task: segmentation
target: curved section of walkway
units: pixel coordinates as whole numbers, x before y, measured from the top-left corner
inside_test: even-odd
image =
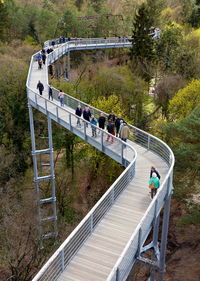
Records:
[[[86,104],[68,95],[65,95],[65,106],[60,108],[57,96],[57,90],[54,88],[54,102],[48,101],[48,75],[47,66],[39,70],[33,55],[31,62],[29,73],[27,80],[27,92],[29,105],[36,108],[58,123],[114,159],[126,167],[126,169],[64,242],[38,273],[33,280],[88,281],[125,280],[137,257],[137,255],[151,230],[154,219],[159,214],[167,196],[171,193],[172,187],[172,176],[174,161],[174,157],[172,152],[168,146],[160,140],[137,128],[129,125],[131,132],[131,137],[127,144],[123,143],[120,139],[116,138],[113,144],[106,142],[107,133],[101,129],[97,138],[92,138],[90,126],[87,126],[86,121],[82,120],[82,128],[76,128],[76,118],[74,111],[78,104],[84,105]],[[90,39],[77,42],[69,42],[56,47],[52,53],[47,57],[47,65],[51,64],[61,56],[72,50],[79,49],[90,49],[114,47],[130,47],[130,42],[125,40],[121,42],[117,39],[98,39]],[[147,186],[150,168],[154,164],[161,174],[161,186],[156,196],[151,200]],[[36,86],[39,79],[45,86],[44,93],[42,97],[37,93]],[[92,113],[98,115],[101,111],[95,108],[91,107]]]

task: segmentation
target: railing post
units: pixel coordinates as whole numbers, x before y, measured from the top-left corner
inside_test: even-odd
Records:
[[[56,111],[57,123],[59,119],[58,112],[58,106],[56,106]]]
[[[47,115],[47,100],[45,98],[45,112]]]
[[[84,121],[83,120],[84,124],[83,122],[84,128],[84,140],[86,140],[86,122]]]
[[[141,242],[142,230],[140,226],[138,237],[138,247],[136,256],[138,257],[140,255],[141,249]]]
[[[151,138],[149,134],[148,135],[148,151],[150,148],[150,142]]]
[[[71,114],[69,112],[69,122],[70,132],[72,127],[71,124]]]
[[[121,144],[121,164],[124,164],[124,145],[122,141]]]
[[[64,249],[62,249],[61,252],[61,262],[62,272],[63,272],[65,268],[64,263]]]
[[[119,268],[117,266],[116,273],[116,281],[119,281]]]
[[[35,102],[37,106],[37,94],[35,92]]]
[[[92,234],[93,228],[93,214],[91,214],[90,219],[90,230]]]
[[[102,129],[101,134],[101,151],[104,151],[103,138],[104,133]]]

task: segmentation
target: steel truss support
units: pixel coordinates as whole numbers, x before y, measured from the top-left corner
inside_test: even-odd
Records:
[[[153,225],[153,240],[147,245],[143,247],[141,247],[137,260],[142,263],[145,264],[149,265],[151,269],[150,276],[148,280],[149,281],[163,281],[165,269],[165,256],[167,244],[167,240],[169,223],[170,210],[170,206],[172,191],[172,175],[168,180],[168,191],[166,197],[164,206],[164,210],[162,226],[162,232],[161,237],[160,250],[159,248],[158,241],[159,227],[160,217],[160,213],[159,215],[155,217]],[[145,252],[150,251],[152,252],[151,258],[152,259],[143,257],[142,254],[147,253]],[[156,279],[156,275],[157,277],[159,279]],[[154,273],[157,272],[156,274]]]
[[[36,146],[34,124],[32,105],[28,104],[29,111],[30,129],[31,133],[32,151],[33,162],[34,174],[34,180],[36,191],[37,208],[38,222],[38,229],[40,242],[41,247],[43,247],[43,239],[50,238],[57,238],[57,227],[56,204],[55,186],[54,163],[53,152],[52,131],[52,127],[51,120],[48,115],[48,149],[36,150]],[[44,155],[48,155],[49,159],[49,163],[41,164],[42,167],[47,167],[49,175],[43,175],[39,176],[38,154],[40,156]],[[51,196],[47,198],[43,198],[41,190],[41,185],[47,183],[48,192]],[[48,215],[43,215],[43,213],[48,210]],[[44,228],[46,227],[48,230],[46,234]]]

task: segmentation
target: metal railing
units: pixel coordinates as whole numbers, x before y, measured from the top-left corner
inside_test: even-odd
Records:
[[[37,274],[33,280],[56,280],[61,273],[84,242],[90,235],[98,223],[114,203],[119,195],[134,177],[135,170],[136,152],[131,146],[114,137],[116,141],[122,144],[118,154],[115,158],[120,159],[121,163],[128,167],[112,185],[97,203],[63,243]],[[160,156],[169,165],[169,171],[157,193],[134,232],[106,281],[114,281],[125,280],[133,264],[134,257],[137,256],[138,251],[148,235],[155,217],[160,211],[164,203],[166,195],[171,192],[172,184],[172,175],[174,163],[174,155],[170,148],[163,142],[157,138],[131,125],[128,125],[131,132],[131,140]],[[45,114],[48,114],[53,119],[83,138],[88,142],[92,139],[89,133],[87,133],[87,121],[81,118],[84,130],[79,132],[73,125],[73,121],[78,117],[70,111],[60,107],[53,102],[38,95],[34,90],[29,88],[29,82],[34,56],[33,54],[27,80],[27,85],[29,102]],[[111,39],[106,43],[104,39],[91,39],[87,40],[82,40],[77,45],[72,41],[63,44],[47,56],[47,65],[50,65],[54,61],[67,52],[82,45],[80,48],[84,49],[88,46],[101,44],[120,44],[119,39]],[[86,106],[87,104],[77,99],[65,94],[64,103],[74,111],[78,105]],[[104,143],[104,136],[111,135],[98,128],[101,132],[101,140],[98,145],[101,150],[105,152],[108,148]],[[124,157],[124,146],[134,153],[131,161]],[[89,105],[91,113],[97,116],[101,111]],[[53,95],[55,100],[57,100],[58,89],[53,88]],[[48,82],[47,67],[46,70],[47,85],[49,86]],[[112,151],[113,159],[116,152]],[[95,145],[94,139],[91,144]],[[127,38],[126,45],[129,42]],[[63,113],[65,120],[63,122]],[[126,164],[122,163],[127,160]]]

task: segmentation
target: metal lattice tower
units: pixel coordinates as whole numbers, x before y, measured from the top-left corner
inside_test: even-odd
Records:
[[[43,245],[43,239],[52,238],[57,238],[57,225],[56,204],[55,186],[54,163],[53,153],[52,132],[52,123],[51,119],[47,116],[48,128],[48,148],[44,149],[37,150],[36,148],[35,133],[34,126],[33,111],[31,106],[29,103],[29,112],[30,126],[32,146],[32,152],[34,172],[34,180],[36,191],[37,210],[38,220],[39,237],[42,249]],[[48,167],[49,171],[48,175],[39,175],[39,163],[38,155],[41,161],[42,156],[49,156],[49,163],[40,163],[42,167]],[[42,184],[44,187],[44,182],[49,190],[50,197],[46,198],[42,197]],[[44,232],[46,228],[49,232]]]

